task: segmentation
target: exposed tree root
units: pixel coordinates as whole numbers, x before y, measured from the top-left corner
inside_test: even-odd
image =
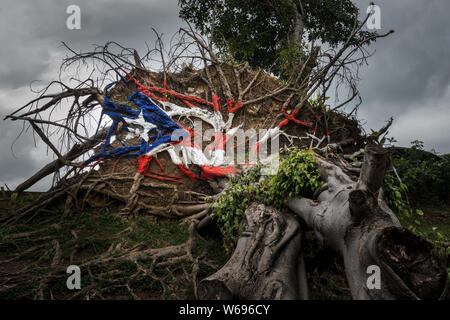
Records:
[[[387,152],[378,145],[370,144],[365,149],[363,166],[358,180],[347,174],[342,166],[342,159],[325,150],[325,157],[316,156],[321,174],[327,183],[327,188],[322,190],[318,196],[318,201],[297,197],[290,200],[288,206],[313,229],[326,246],[334,249],[343,256],[348,282],[354,299],[444,299],[448,289],[448,275],[431,244],[402,227],[393,213],[385,203],[380,191],[387,164]],[[368,287],[369,266],[378,266],[381,271],[381,283],[379,288]]]
[[[304,269],[299,262],[298,255],[301,245],[301,234],[299,224],[295,217],[288,213],[282,214],[261,204],[254,203],[247,210],[244,225],[245,229],[239,239],[234,253],[225,266],[216,273],[200,282],[198,290],[200,299],[297,299],[301,296],[307,295],[305,284],[299,286],[300,281],[304,276]]]
[[[296,196],[288,201],[288,207],[313,230],[326,247],[333,249],[343,257],[348,284],[354,299],[446,299],[449,283],[447,271],[431,243],[402,227],[383,199],[381,189],[384,173],[388,164],[386,151],[378,145],[370,144],[365,149],[363,167],[358,171],[359,177],[355,177],[355,172],[348,169],[348,164],[335,152],[335,148],[331,145],[315,156],[321,174],[326,183],[314,192],[313,200]],[[288,213],[280,213],[263,205],[254,203],[246,210],[241,233],[233,255],[224,267],[213,275],[201,281],[199,288],[199,297],[205,299],[290,299],[307,298],[308,292],[302,256],[300,221]],[[374,268],[378,271],[379,283],[373,287],[371,276]]]
[[[198,274],[200,270],[199,262],[210,264],[202,255],[194,256],[193,252],[196,247],[197,235],[195,224],[191,223],[189,227],[189,239],[184,243],[179,245],[156,248],[147,247],[146,243],[139,243],[129,248],[125,248],[126,242],[113,243],[107,251],[95,257],[78,264],[82,270],[87,270],[90,280],[90,285],[86,286],[65,298],[74,299],[106,299],[107,292],[111,290],[125,290],[132,299],[142,299],[135,285],[137,281],[143,277],[151,278],[161,286],[162,290],[161,297],[165,296],[169,291],[176,294],[176,290],[169,285],[169,277],[180,277],[174,275],[171,270],[182,266],[184,281],[191,282],[196,296],[198,282]],[[68,275],[64,272],[67,263],[61,263],[62,252],[60,243],[56,239],[50,242],[38,237],[35,241],[41,243],[9,259],[0,261],[0,294],[25,284],[33,280],[29,273],[42,273],[37,284],[35,299],[54,299],[52,283],[57,282],[64,283]],[[13,271],[7,269],[7,265],[35,251],[41,250],[46,247],[45,254],[35,261]],[[75,254],[89,246],[89,243],[76,244],[77,236],[72,240],[64,244],[74,243],[70,258],[71,265],[75,260]],[[114,267],[122,263],[132,263],[135,267],[135,273],[126,276],[126,271]],[[26,237],[34,237],[46,230],[42,229],[35,232],[9,235],[9,239],[20,239]],[[133,227],[123,230],[118,237],[133,231]],[[192,265],[192,272],[186,272],[185,265]],[[167,275],[160,275],[154,270],[165,270]],[[45,260],[49,260],[49,265],[45,267]],[[105,271],[93,273],[93,269]]]

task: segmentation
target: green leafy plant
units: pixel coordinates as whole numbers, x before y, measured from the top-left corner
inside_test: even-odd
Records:
[[[276,174],[272,176],[261,176],[261,166],[256,166],[245,173],[237,176],[231,182],[231,187],[214,203],[212,218],[219,225],[223,238],[225,248],[227,252],[234,248],[240,228],[240,222],[244,217],[245,211],[253,200],[263,202],[267,205],[283,210],[286,200],[300,194],[305,197],[311,197],[316,189],[324,183],[320,176],[315,160],[313,158],[313,151],[294,149],[281,159],[281,163]]]
[[[402,183],[393,175],[389,173],[385,175],[383,187],[383,190],[385,194],[386,201],[388,205],[394,212],[394,213],[402,215],[409,218],[412,214],[412,208],[407,198],[407,193],[408,189],[406,185]]]
[[[383,188],[387,203],[397,216],[410,230],[432,242],[442,257],[448,257],[450,253],[450,249],[442,244],[448,242],[448,236],[440,230],[442,226],[435,226],[433,221],[431,224],[424,216],[425,214],[419,207],[430,205],[434,207],[448,204],[450,195],[450,185],[449,178],[450,162],[448,156],[437,156],[423,150],[424,144],[421,140],[411,141],[412,147],[408,149],[403,149],[392,156],[392,160],[393,168],[385,175]]]
[[[324,182],[321,177],[315,161],[313,158],[313,151],[309,150],[304,150],[294,149],[284,158],[279,167],[276,175],[270,177],[264,186],[264,192],[266,195],[265,204],[274,206],[278,209],[282,209],[286,201],[296,195],[300,195],[311,198],[317,188],[321,186]]]
[[[211,217],[219,225],[223,238],[225,248],[228,253],[235,246],[236,240],[236,236],[240,229],[240,220],[244,217],[244,213],[251,201],[260,199],[259,188],[255,183],[260,179],[260,167],[251,168],[246,174],[240,174],[231,181],[231,187],[214,203]]]
[[[0,187],[2,198],[3,199],[7,199],[7,194],[5,189],[2,185],[2,187]]]
[[[416,140],[411,142],[412,147],[408,149],[404,149],[401,153],[395,154],[392,158],[392,162],[403,182],[408,187],[408,191],[414,201],[413,205],[422,204],[450,204],[450,155],[439,156],[423,150],[424,145],[422,141]]]
[[[308,58],[308,54],[307,49],[305,45],[301,43],[297,43],[285,48],[280,51],[278,61],[278,67],[280,71],[280,75],[282,79],[287,79],[291,76],[291,72],[294,71],[292,67],[295,62],[302,61],[306,61]]]
[[[310,98],[308,101],[312,108],[323,113],[326,113],[327,111],[328,104],[326,104],[326,101],[330,99],[330,97],[326,97],[322,98],[323,97],[319,94],[315,97],[317,98]]]

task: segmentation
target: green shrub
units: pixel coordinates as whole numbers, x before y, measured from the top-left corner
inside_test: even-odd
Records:
[[[407,198],[407,192],[408,188],[405,184],[400,182],[396,176],[391,173],[385,174],[384,180],[383,189],[385,196],[386,201],[388,205],[392,210],[392,211],[398,215],[402,215],[406,217],[410,217],[412,213],[412,208]]]
[[[448,237],[437,228],[439,227],[432,225],[430,231],[421,224],[427,221],[423,219],[424,212],[416,207],[426,206],[430,204],[434,207],[450,203],[450,159],[448,155],[440,157],[423,151],[423,142],[417,140],[412,142],[412,148],[402,150],[400,154],[396,154],[392,156],[393,169],[389,170],[384,178],[383,188],[387,204],[402,222],[406,226],[415,233],[433,242],[439,253],[444,257],[448,256],[450,250],[441,244],[448,241]]]
[[[321,186],[324,182],[321,177],[315,161],[313,158],[313,151],[309,150],[300,150],[296,149],[292,151],[284,158],[279,167],[276,175],[270,177],[264,186],[264,190],[266,195],[265,204],[273,206],[281,210],[287,200],[297,195],[302,195],[303,197],[312,198],[315,190]]]
[[[240,229],[240,223],[246,210],[252,201],[258,201],[282,210],[286,201],[294,196],[299,195],[306,197],[312,197],[314,191],[324,183],[320,176],[316,163],[313,158],[313,151],[294,149],[281,159],[281,163],[276,174],[272,176],[261,176],[261,166],[256,166],[245,173],[237,176],[231,182],[231,187],[214,203],[212,218],[219,226],[223,236],[225,249],[229,252],[235,246],[238,233]]]
[[[412,148],[404,150],[401,154],[393,155],[392,162],[403,182],[407,186],[410,197],[414,205],[435,203],[446,204],[450,204],[450,155],[440,156],[440,157],[427,152],[423,151],[423,142],[417,140],[412,142]]]
[[[238,234],[241,220],[244,216],[244,212],[252,201],[260,199],[259,187],[255,184],[260,178],[260,167],[254,167],[244,174],[240,174],[231,181],[231,187],[225,192],[221,196],[213,205],[213,211],[211,217],[218,225],[222,234],[225,248],[227,253],[235,246],[236,240],[236,235]]]

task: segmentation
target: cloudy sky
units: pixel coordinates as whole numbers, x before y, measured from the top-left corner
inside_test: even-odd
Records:
[[[0,186],[6,184],[12,189],[52,159],[40,141],[35,142],[30,134],[23,134],[11,149],[12,143],[22,128],[20,123],[2,120],[5,115],[34,97],[30,90],[30,82],[37,79],[43,84],[55,78],[64,52],[60,46],[62,40],[77,50],[90,50],[94,44],[102,44],[109,40],[114,40],[125,46],[143,50],[146,42],[153,42],[152,26],[169,37],[182,25],[178,18],[177,0],[100,0],[96,1],[26,0],[3,0],[0,9],[0,119]],[[450,20],[448,16],[450,9],[450,0],[380,0],[375,3],[381,7],[381,32],[394,29],[395,33],[388,38],[382,39],[374,45],[375,54],[369,61],[369,65],[362,70],[360,88],[364,100],[359,113],[366,129],[381,127],[391,115],[395,120],[390,134],[398,140],[397,144],[407,146],[411,140],[419,139],[424,141],[426,149],[433,149],[442,153],[450,153]],[[66,29],[67,7],[74,4],[81,8],[81,30],[70,30]],[[364,13],[370,1],[359,0],[355,1]],[[48,186],[49,179],[33,188],[41,191]]]

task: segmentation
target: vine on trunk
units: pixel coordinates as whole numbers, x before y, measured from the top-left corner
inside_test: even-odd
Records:
[[[246,172],[239,175],[232,180],[231,185],[214,204],[212,218],[219,226],[224,239],[224,245],[227,252],[233,249],[236,244],[237,236],[242,227],[241,222],[245,215],[245,211],[253,201],[263,202],[268,206],[272,206],[282,211],[287,201],[294,196],[299,194],[306,197],[312,197],[314,193],[324,182],[320,175],[317,164],[313,158],[314,152],[308,149],[301,150],[296,148],[290,151],[282,157],[280,165],[275,175],[269,176],[265,176],[261,174],[262,166],[257,166],[250,169]]]

